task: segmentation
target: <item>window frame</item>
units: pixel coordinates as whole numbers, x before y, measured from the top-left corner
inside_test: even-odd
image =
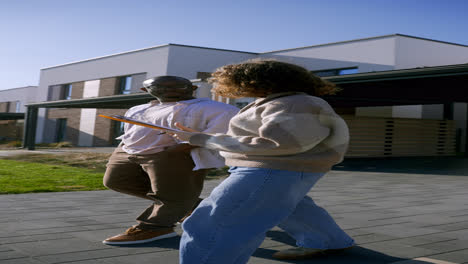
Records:
[[[320,77],[340,76],[343,75],[354,74],[359,73],[359,68],[356,66],[352,67],[348,67],[338,68],[326,69],[310,71],[314,74]],[[356,72],[348,73],[343,73],[343,71],[348,71],[351,70],[356,70]]]
[[[63,84],[62,87],[62,92],[61,99],[64,100],[71,100],[72,98],[72,93],[73,85],[70,83],[66,84]]]
[[[128,75],[124,76],[118,77],[117,94],[130,94],[132,89],[132,77],[131,75]]]

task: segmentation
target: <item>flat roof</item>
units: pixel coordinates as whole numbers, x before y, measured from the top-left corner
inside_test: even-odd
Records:
[[[327,46],[343,44],[355,42],[359,42],[364,41],[377,39],[393,37],[397,37],[398,36],[412,38],[422,40],[435,42],[452,45],[460,46],[464,47],[468,47],[468,45],[466,45],[455,43],[436,40],[432,39],[413,36],[402,34],[396,33],[394,34],[393,34],[363,38],[351,40],[341,41],[322,44],[307,46],[294,48],[284,49],[266,52],[260,54],[276,53],[274,52],[288,51],[301,49],[312,48]]]
[[[432,104],[441,104],[457,102],[468,102],[468,88],[465,88],[468,81],[468,64],[461,64],[457,65],[452,65],[387,71],[328,77],[323,78],[336,84],[343,89],[337,96],[330,96],[325,98],[332,104],[339,104],[342,106],[376,106]]]
[[[445,44],[454,45],[465,47],[468,47],[468,45],[436,40],[432,39],[413,36],[397,33],[391,34],[358,39],[342,41],[321,44],[294,48],[283,49],[257,53],[259,52],[251,52],[225,49],[205,47],[189,45],[170,43],[139,49],[123,52],[108,55],[87,59],[77,61],[58,65],[42,68],[39,70],[45,70],[65,66],[80,63],[106,58],[138,52],[165,47],[174,46],[204,49],[232,52],[252,54],[256,55],[273,53],[277,52],[294,50],[327,46],[341,44],[356,42],[385,38],[394,37],[398,36],[411,38],[441,43]]]
[[[389,80],[396,80],[422,78],[428,77],[445,76],[465,75],[468,74],[468,63],[466,64],[460,64],[439,66],[427,67],[420,67],[408,69],[394,70],[360,73],[347,75],[324,77],[321,78],[328,80],[337,84],[353,83],[360,82],[371,82]]]
[[[187,45],[169,43],[167,44],[166,44],[145,48],[134,50],[119,53],[108,55],[93,58],[72,62],[58,65],[42,68],[39,70],[46,70],[59,67],[86,62],[106,58],[122,55],[139,52],[147,50],[156,49],[165,47],[174,46],[193,48],[224,51],[231,52],[243,53],[254,54],[256,55],[260,53],[240,51],[225,49],[212,48]]]
[[[33,88],[37,88],[39,86],[25,86],[23,87],[10,88],[6,89],[0,90],[0,94],[2,91],[9,91],[17,89]]]

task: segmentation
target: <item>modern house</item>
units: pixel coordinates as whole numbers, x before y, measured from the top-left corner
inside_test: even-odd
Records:
[[[447,76],[455,74],[461,78],[468,74],[468,46],[398,34],[382,36],[260,53],[238,51],[173,44],[163,45],[80,61],[41,69],[34,107],[38,109],[37,128],[35,132],[35,142],[69,141],[78,146],[107,146],[115,143],[114,139],[121,131],[121,124],[99,119],[98,114],[124,113],[128,105],[122,104],[122,109],[108,108],[103,104],[95,108],[68,108],[66,100],[83,102],[87,99],[112,97],[116,100],[129,97],[124,95],[137,94],[144,79],[159,75],[176,75],[191,79],[199,79],[197,97],[211,97],[209,84],[202,81],[219,66],[257,58],[272,58],[301,65],[320,76],[336,82],[345,89],[351,82],[362,84],[379,79],[372,89],[366,86],[368,93],[384,94],[398,91],[389,80],[413,80],[406,90],[421,91],[425,87],[419,87],[427,78],[440,77],[440,72],[449,72]],[[353,143],[355,156],[416,155],[453,155],[457,151],[465,151],[467,128],[467,101],[464,96],[468,93],[468,86],[457,87],[463,95],[451,99],[411,100],[403,93],[390,101],[378,103],[361,102],[344,99],[332,106],[349,121],[352,137],[360,140]],[[388,129],[387,122],[406,123],[404,127],[392,126],[398,133],[392,135],[392,139],[380,132]],[[253,99],[230,100],[214,98],[241,107]],[[415,138],[403,136],[404,140],[396,144],[395,139],[410,131],[411,135],[423,133]],[[393,154],[386,154],[384,146],[393,145]],[[406,146],[401,152],[395,150],[397,145]],[[438,79],[435,83],[443,84],[442,79]],[[366,139],[375,139],[372,144]],[[0,102],[4,99],[0,91]],[[419,142],[414,145],[408,143],[415,141]],[[384,125],[375,127],[379,122]],[[462,65],[452,67],[448,65]]]
[[[21,140],[23,136],[24,115],[26,107],[25,105],[27,104],[36,102],[36,96],[37,86],[29,86],[25,87],[21,87],[3,90],[0,91],[0,140]]]

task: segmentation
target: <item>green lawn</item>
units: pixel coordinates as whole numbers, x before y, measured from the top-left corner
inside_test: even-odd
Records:
[[[29,154],[4,157],[0,160],[0,194],[11,194],[41,192],[75,191],[96,190],[106,189],[102,184],[102,178],[106,168],[106,164],[110,154],[94,153],[47,154],[34,154]],[[227,176],[227,167],[219,169],[213,169],[209,171],[206,180],[217,179],[223,178]]]
[[[57,165],[32,162],[9,160],[0,160],[0,194],[11,194],[20,193],[43,192],[76,191],[107,189],[102,184],[103,173],[92,169],[72,167],[65,165]]]

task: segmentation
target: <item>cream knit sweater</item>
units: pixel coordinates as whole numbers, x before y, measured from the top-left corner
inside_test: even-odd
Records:
[[[332,166],[342,161],[344,155],[348,147],[349,137],[348,127],[342,118],[338,116],[327,102],[320,98],[301,93],[290,92],[274,94],[257,100],[244,108],[235,116],[231,119],[227,134],[195,134],[189,139],[190,144],[217,150],[225,159],[228,166],[256,167],[295,171],[316,172],[328,172]]]

